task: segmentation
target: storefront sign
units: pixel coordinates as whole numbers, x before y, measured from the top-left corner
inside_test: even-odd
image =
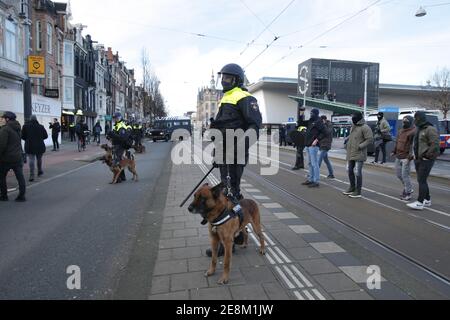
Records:
[[[46,87],[44,95],[45,97],[54,98],[59,98],[59,89],[47,89]]]
[[[36,95],[32,95],[32,114],[38,115],[41,116],[60,117],[61,115],[61,102],[58,100],[51,99]]]
[[[45,78],[45,58],[42,56],[29,56],[28,59],[28,71],[29,77],[36,78]]]

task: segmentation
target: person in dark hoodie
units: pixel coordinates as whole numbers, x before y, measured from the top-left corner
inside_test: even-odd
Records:
[[[20,123],[16,121],[16,116],[13,112],[5,111],[1,117],[2,117],[5,124],[0,128],[0,201],[8,201],[6,178],[9,170],[13,170],[19,185],[19,194],[15,201],[22,202],[26,201],[25,196],[26,186],[23,171],[23,161],[21,139],[21,128]]]
[[[406,201],[412,200],[411,199],[413,191],[411,182],[410,177],[410,161],[414,158],[412,149],[413,145],[414,136],[416,131],[414,124],[414,118],[410,116],[405,116],[402,121],[403,125],[402,129],[398,133],[395,146],[391,156],[396,156],[395,164],[396,172],[397,176],[403,185],[403,192],[401,196],[401,200]]]
[[[419,191],[418,200],[413,203],[407,204],[407,206],[415,210],[422,210],[426,207],[431,207],[431,199],[427,180],[436,159],[440,155],[439,144],[439,135],[437,129],[432,124],[427,121],[425,112],[420,111],[414,115],[415,123],[417,129],[414,138],[414,143],[413,147],[417,179],[419,184]]]
[[[35,159],[37,160],[38,176],[43,175],[42,164],[42,157],[46,150],[45,141],[48,137],[47,132],[43,125],[39,124],[35,115],[32,115],[29,121],[23,126],[22,131],[22,138],[25,142],[25,151],[28,157],[29,161],[30,175],[29,180],[30,182],[34,181],[35,175],[34,176],[35,168]]]
[[[315,108],[311,110],[310,119],[306,121],[298,121],[299,126],[307,126],[306,141],[306,146],[308,151],[309,165],[309,172],[307,181],[302,184],[306,185],[310,188],[314,188],[319,187],[320,172],[319,167],[319,160],[318,156],[319,150],[319,141],[325,137],[326,133],[325,127],[322,121],[319,116],[319,110]]]
[[[58,140],[59,138],[59,134],[61,130],[61,127],[59,123],[57,118],[54,118],[53,123],[50,123],[49,129],[53,130],[52,131],[53,150],[51,151],[59,151],[59,144]]]

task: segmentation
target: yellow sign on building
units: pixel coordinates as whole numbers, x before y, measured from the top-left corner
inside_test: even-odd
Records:
[[[28,71],[29,77],[38,78],[45,78],[45,58],[42,56],[29,56],[28,59]]]

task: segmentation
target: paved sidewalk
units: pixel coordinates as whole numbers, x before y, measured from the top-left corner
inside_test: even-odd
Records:
[[[245,181],[241,184],[246,198],[253,198],[259,204],[267,247],[266,256],[258,255],[256,237],[250,233],[249,246],[246,250],[238,247],[233,255],[229,284],[221,286],[217,283],[223,269],[221,260],[216,274],[208,278],[203,275],[209,265],[210,259],[204,253],[209,246],[208,227],[200,225],[201,218],[188,212],[189,201],[183,208],[178,207],[182,200],[202,177],[208,169],[202,165],[173,165],[167,197],[157,259],[153,275],[150,299],[179,300],[318,300],[341,299],[409,299],[409,296],[388,281],[382,279],[380,290],[368,290],[366,283],[368,277],[367,268],[342,248],[306,224],[293,213],[288,211]],[[209,179],[210,184],[214,185],[218,183],[218,178],[212,175]]]

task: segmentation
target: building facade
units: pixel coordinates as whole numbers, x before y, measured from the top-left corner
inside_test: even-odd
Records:
[[[379,63],[352,61],[321,59],[313,59],[302,62],[298,67],[298,80],[299,86],[297,93],[299,96],[304,95],[299,91],[303,91],[304,83],[305,78],[308,82],[306,93],[307,97],[329,99],[327,100],[357,105],[364,105],[366,74],[367,69],[367,106],[378,106],[379,72]]]
[[[197,123],[205,127],[209,126],[210,118],[214,118],[218,111],[220,101],[223,96],[223,91],[216,89],[215,85],[216,81],[215,82],[214,74],[212,74],[210,86],[201,88],[198,92],[197,101]]]
[[[25,44],[26,39],[25,32],[25,22],[29,12],[28,8],[24,8],[19,1],[13,0],[0,0],[0,102],[0,112],[11,111],[17,114],[19,122],[23,123],[24,116],[23,99],[23,88],[22,84],[26,77],[25,60]]]

